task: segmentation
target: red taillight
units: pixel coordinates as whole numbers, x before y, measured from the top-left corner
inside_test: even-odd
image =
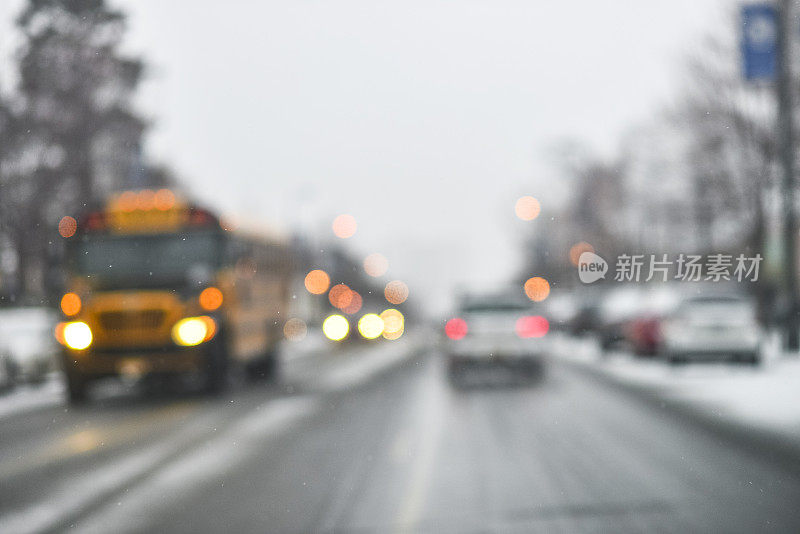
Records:
[[[453,340],[461,339],[465,337],[468,331],[467,323],[464,319],[458,318],[453,318],[448,321],[445,326],[445,333],[447,337]]]
[[[543,316],[526,316],[518,319],[516,323],[516,331],[518,336],[522,338],[537,338],[545,336],[549,329],[549,322]]]

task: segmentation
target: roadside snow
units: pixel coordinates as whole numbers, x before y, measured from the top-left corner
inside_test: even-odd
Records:
[[[676,367],[657,359],[637,358],[627,352],[612,352],[604,355],[594,340],[563,337],[555,337],[552,341],[554,354],[561,358],[579,362],[622,382],[652,390],[663,398],[683,402],[709,415],[752,427],[781,433],[800,440],[800,354],[780,354],[775,337],[769,340],[765,348],[765,361],[760,367],[754,367],[723,363],[693,363]]]
[[[53,373],[48,378],[46,382],[40,385],[21,385],[4,395],[0,396],[0,420],[13,415],[38,409],[44,407],[57,405],[63,402],[64,394],[64,385],[58,373]]]

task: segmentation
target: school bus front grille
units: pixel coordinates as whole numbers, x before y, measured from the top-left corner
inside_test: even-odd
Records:
[[[103,330],[111,332],[118,332],[136,330],[152,330],[159,329],[162,325],[166,316],[166,311],[158,309],[145,309],[147,310],[106,311],[98,314],[98,320],[100,325]]]

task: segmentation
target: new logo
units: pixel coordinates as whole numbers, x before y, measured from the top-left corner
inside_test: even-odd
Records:
[[[579,258],[578,265],[578,273],[580,281],[585,284],[590,284],[604,277],[608,271],[608,264],[602,257],[592,252],[582,252]]]

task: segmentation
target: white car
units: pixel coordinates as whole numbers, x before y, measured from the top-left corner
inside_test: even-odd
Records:
[[[449,319],[445,325],[445,340],[444,351],[448,359],[448,371],[452,381],[457,382],[471,369],[494,367],[503,367],[512,369],[527,377],[534,377],[541,374],[543,367],[542,361],[545,351],[544,338],[549,328],[549,323],[545,317],[536,314],[528,302],[512,297],[502,295],[474,296],[463,297],[457,316]]]
[[[54,312],[47,308],[39,307],[0,309],[0,351],[9,358],[14,377],[17,382],[28,382],[35,383],[42,382],[48,373],[56,367],[57,346],[54,340],[53,331],[56,321]]]
[[[756,306],[752,300],[739,295],[702,295],[685,299],[665,324],[663,332],[663,350],[670,363],[681,363],[691,360],[723,359],[756,364],[760,363],[763,331],[757,319]]]

